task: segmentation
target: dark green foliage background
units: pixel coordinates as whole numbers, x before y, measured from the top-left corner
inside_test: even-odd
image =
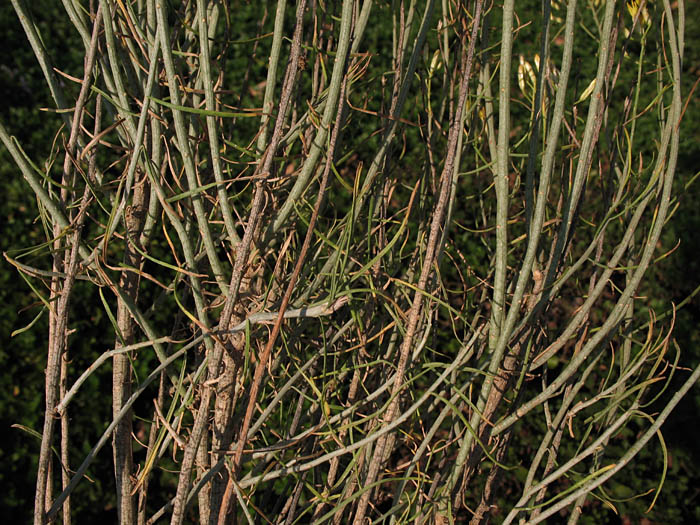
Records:
[[[46,317],[42,318],[30,329],[12,338],[12,332],[28,324],[40,310],[28,286],[5,259],[0,260],[0,486],[0,510],[7,521],[25,523],[33,507],[35,461],[40,441],[30,434],[11,425],[18,424],[38,431],[43,421],[43,376],[46,348]],[[689,100],[681,128],[681,145],[676,182],[679,207],[667,228],[659,254],[669,250],[680,241],[678,249],[653,268],[640,294],[655,298],[654,307],[659,314],[685,299],[700,284],[700,185],[692,182],[700,157],[700,99],[695,95]],[[645,515],[651,497],[626,500],[618,505],[619,516],[595,504],[585,511],[581,523],[641,523],[643,518],[658,523],[700,523],[700,390],[695,387],[662,430],[670,452],[666,485],[654,509]],[[61,121],[55,113],[39,111],[39,107],[53,107],[45,82],[10,3],[0,2],[0,97],[0,118],[34,160],[46,159]],[[34,200],[5,148],[0,148],[0,252],[36,245],[44,240]],[[111,383],[108,368],[91,378],[73,413],[82,415],[73,420],[73,464],[82,458],[99,436],[109,418]],[[67,74],[82,75],[82,45],[62,15],[60,3],[52,0],[35,0],[31,7],[45,39],[45,45]],[[79,326],[80,340],[71,340],[70,347],[75,369],[85,368],[109,343],[110,328],[101,308],[90,308],[100,298],[86,288],[77,287],[75,304],[79,306],[71,326]],[[638,458],[607,489],[612,499],[624,500],[647,491],[656,484],[663,464],[658,442],[642,451]],[[89,523],[100,519],[115,520],[112,485],[97,482],[80,484],[73,500],[76,523]],[[675,336],[682,354],[680,364],[690,368],[700,363],[700,305],[696,297],[677,313]],[[696,2],[686,3],[686,38],[683,95],[687,98],[700,74],[700,5]],[[236,10],[239,33],[230,37],[234,39],[248,38],[256,32],[261,6],[247,3]],[[255,71],[265,67],[264,63],[252,64],[231,45],[226,70],[239,75],[249,66]],[[103,449],[104,460],[93,463],[106,472],[91,471],[93,479],[110,480],[110,448]],[[520,51],[538,46],[537,25],[519,35]],[[582,78],[591,78],[585,71],[596,67],[585,49],[579,49],[579,68]],[[621,434],[610,445],[623,451],[631,435]],[[368,47],[391,44],[374,39],[370,31],[365,42]],[[517,454],[527,453],[528,437],[522,434]],[[676,379],[680,384],[687,372],[680,371]],[[617,83],[634,82],[634,78],[621,78]],[[241,78],[231,79],[231,85],[241,85]],[[517,456],[508,462],[517,464]],[[527,17],[525,6],[520,14]],[[365,146],[372,147],[370,137]]]

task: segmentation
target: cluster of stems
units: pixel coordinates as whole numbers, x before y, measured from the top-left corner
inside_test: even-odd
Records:
[[[683,4],[586,0],[498,5],[480,0],[298,0],[239,4],[214,0],[61,0],[85,59],[78,75],[63,73],[62,56],[52,56],[25,0],[11,0],[63,121],[48,163],[29,158],[2,122],[0,137],[36,198],[47,242],[5,257],[31,282],[49,319],[44,426],[38,458],[34,524],[72,520],[71,496],[111,442],[119,523],[348,523],[537,523],[564,514],[575,524],[586,502],[606,501],[603,485],[655,437],[668,414],[698,378],[697,368],[652,416],[649,407],[669,382],[677,362],[670,333],[674,312],[654,313],[638,292],[660,252],[661,229],[671,216],[682,107]],[[76,456],[89,435],[70,426],[73,400],[89,393],[87,378],[111,373],[111,415],[86,457]],[[73,312],[78,300],[98,304],[113,341],[86,370],[75,369],[73,355],[87,351]],[[608,446],[627,428],[635,431],[622,456]]]

